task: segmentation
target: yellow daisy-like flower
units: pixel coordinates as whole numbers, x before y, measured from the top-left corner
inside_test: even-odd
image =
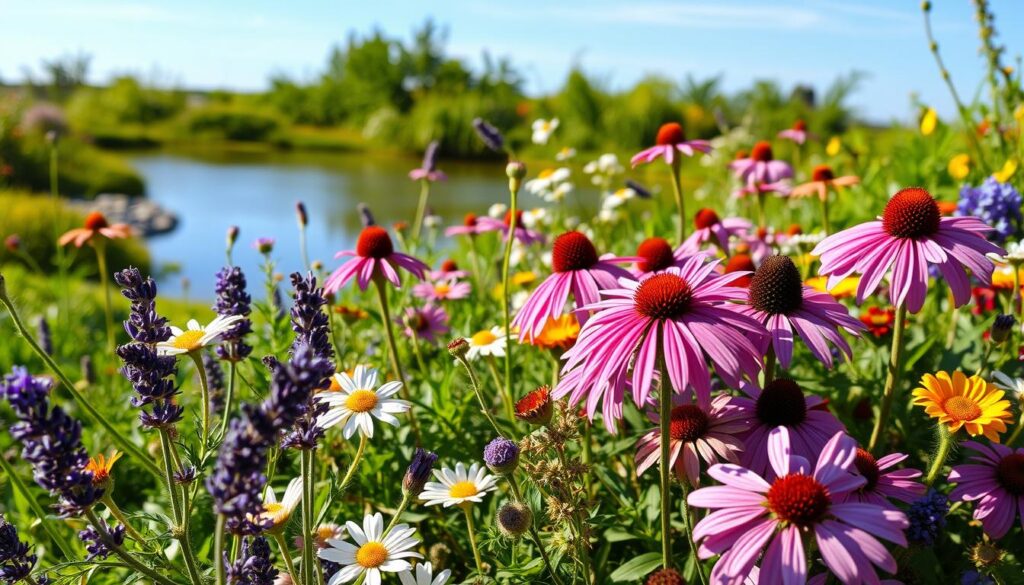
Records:
[[[1016,172],[1018,167],[1017,161],[1013,159],[1008,159],[1000,170],[992,175],[996,180],[1002,183],[1007,183]]]
[[[957,154],[951,158],[948,164],[947,170],[951,177],[956,180],[962,180],[967,177],[970,172],[970,157],[966,154]]]
[[[920,131],[922,135],[927,136],[931,135],[935,131],[938,121],[937,111],[933,108],[927,108],[924,112],[920,124]]]
[[[1013,268],[1009,266],[1002,266],[993,270],[992,279],[992,288],[1002,290],[1012,290],[1014,286],[1014,282]],[[1024,270],[1018,270],[1019,279],[1024,283]]]
[[[1003,399],[1005,392],[1000,390],[980,376],[976,375],[969,378],[959,371],[955,371],[951,377],[949,373],[941,371],[934,375],[925,374],[921,381],[922,386],[913,391],[914,398],[913,404],[924,407],[926,414],[947,425],[953,434],[963,427],[972,436],[984,435],[993,442],[999,443],[999,434],[1006,431],[1006,422],[1012,419],[1009,400]]]
[[[535,337],[526,340],[528,344],[547,349],[567,349],[575,343],[580,331],[580,325],[574,314],[570,313],[554,319],[548,319],[539,334]]]
[[[850,298],[854,296],[860,281],[859,277],[853,276],[845,278],[838,283],[830,290],[827,287],[828,277],[816,276],[806,280],[805,284],[820,292],[828,292],[836,299]]]
[[[830,156],[836,156],[840,153],[842,146],[841,139],[837,136],[833,136],[828,142],[826,146],[826,153]]]

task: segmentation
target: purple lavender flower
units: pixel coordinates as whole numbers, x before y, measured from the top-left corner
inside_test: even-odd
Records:
[[[224,377],[223,371],[218,360],[214,358],[211,353],[203,351],[202,356],[203,363],[207,374],[209,393],[210,411],[215,415],[220,415],[224,407],[225,392]]]
[[[10,435],[23,444],[22,458],[32,464],[35,482],[60,498],[56,508],[65,517],[76,516],[100,499],[104,490],[93,486],[93,473],[86,470],[88,456],[81,442],[81,424],[69,416],[58,406],[49,406],[49,393],[52,383],[49,379],[31,376],[25,368],[16,366],[0,385],[0,392],[9,402],[19,421],[9,428]]]
[[[296,212],[298,221],[300,227],[304,227],[308,225],[308,214],[307,209],[305,205],[302,201],[298,201],[295,205]]]
[[[278,574],[278,570],[274,568],[270,558],[270,545],[263,536],[247,538],[243,541],[241,553],[235,562],[228,564],[226,577],[229,584],[236,585],[272,585]]]
[[[134,341],[141,343],[154,344],[158,342],[165,341],[171,337],[171,332],[166,319],[160,316],[155,310],[155,301],[157,294],[157,285],[150,277],[143,279],[139,270],[133,266],[114,274],[114,280],[122,290],[121,294],[131,302],[131,311],[128,320],[124,322],[125,330]]]
[[[43,350],[48,355],[53,355],[53,347],[51,331],[47,321],[44,317],[40,316],[37,321],[37,336],[39,344]]]
[[[106,559],[112,551],[97,529],[91,525],[78,532],[79,537],[85,544],[88,555],[85,561],[90,561],[97,558],[102,559]],[[110,529],[104,520],[100,519],[100,527],[118,547],[123,545],[126,531],[122,524]]]
[[[36,555],[30,553],[31,549],[28,544],[20,540],[17,529],[13,524],[8,523],[1,513],[0,515],[0,581],[13,585],[29,576],[37,560]]]
[[[500,153],[505,151],[504,138],[500,131],[488,122],[478,117],[472,121],[473,128],[483,143],[491,150]]]
[[[325,388],[329,385],[330,376],[334,374],[335,366],[333,361],[334,351],[331,344],[329,319],[323,308],[326,303],[323,288],[317,286],[317,278],[310,273],[304,279],[298,272],[291,274],[291,281],[294,291],[294,300],[291,312],[291,320],[292,328],[296,335],[293,345],[293,351],[304,346],[309,348],[322,363],[316,367],[322,367],[323,380],[313,390]],[[297,419],[294,430],[282,442],[282,447],[300,449],[313,449],[325,431],[317,425],[317,418],[328,410],[328,404],[315,400],[311,391],[304,414]]]
[[[1024,218],[1021,211],[1022,199],[1021,195],[1010,183],[1002,183],[990,176],[978,187],[962,186],[955,216],[976,216],[995,229],[988,237],[994,242],[1001,244],[1020,230]]]
[[[433,466],[439,456],[434,453],[417,447],[412,459],[408,467],[402,482],[403,493],[410,496],[418,496],[423,490],[426,483],[430,477]]]
[[[483,454],[483,458],[487,466],[495,473],[501,475],[507,474],[515,470],[518,464],[520,450],[518,445],[515,441],[499,436],[486,445]]]
[[[248,317],[251,313],[251,297],[246,291],[247,282],[244,274],[239,267],[224,267],[217,273],[215,290],[217,298],[213,308],[217,314],[225,317],[234,316],[240,316],[245,317],[233,325],[222,337],[222,342],[217,349],[218,356],[222,359],[230,361],[238,361],[243,360],[251,354],[252,348],[244,342],[244,336],[252,331],[251,322]]]

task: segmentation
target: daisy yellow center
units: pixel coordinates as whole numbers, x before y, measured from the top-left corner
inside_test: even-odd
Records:
[[[484,330],[473,335],[471,339],[473,344],[477,346],[484,346],[493,343],[497,338],[490,330]]]
[[[173,342],[173,346],[178,349],[189,351],[195,350],[201,348],[201,339],[204,335],[204,331],[194,330],[185,331],[176,337]]]
[[[438,296],[445,296],[450,293],[451,288],[448,284],[439,284],[435,286],[435,294]]]
[[[981,415],[982,411],[979,405],[974,401],[968,398],[961,396],[953,396],[946,400],[943,407],[947,414],[956,421],[970,421],[975,419]]]
[[[382,565],[388,558],[388,552],[385,546],[378,542],[367,542],[358,549],[356,553],[356,563],[363,568],[376,568]]]
[[[479,492],[475,483],[470,481],[463,481],[454,484],[450,489],[450,496],[454,498],[466,498],[474,496]]]
[[[538,178],[545,179],[550,177],[554,174],[555,170],[553,169],[545,169],[539,173]],[[547,125],[545,125],[545,130],[547,127]]]
[[[370,390],[360,389],[351,393],[346,400],[346,407],[353,412],[361,413],[370,411],[378,404],[378,398],[376,393]]]

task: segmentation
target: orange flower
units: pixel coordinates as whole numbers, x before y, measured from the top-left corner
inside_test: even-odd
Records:
[[[94,458],[90,458],[85,470],[93,473],[93,485],[100,485],[108,483],[112,469],[117,460],[123,455],[120,451],[113,450],[108,460],[103,454],[99,454]]]
[[[550,391],[547,386],[541,386],[522,397],[515,405],[515,417],[519,420],[535,425],[546,425],[550,422],[553,412],[553,403],[551,402]]]
[[[548,319],[539,335],[527,340],[531,345],[547,349],[557,349],[566,350],[573,346],[580,332],[580,324],[573,314],[569,313],[554,319]]]
[[[122,223],[110,224],[102,213],[95,211],[86,216],[83,227],[70,230],[62,235],[58,240],[58,245],[63,246],[73,242],[78,249],[98,236],[108,239],[121,239],[131,237],[132,233],[131,227],[127,224]]]
[[[851,186],[859,183],[859,177],[851,175],[835,177],[834,173],[829,165],[818,165],[813,169],[811,181],[797,186],[792,189],[791,195],[795,197],[804,197],[816,194],[821,200],[825,200],[830,189],[834,189],[838,192],[841,188]]]

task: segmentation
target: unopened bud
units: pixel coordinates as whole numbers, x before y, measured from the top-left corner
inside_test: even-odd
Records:
[[[496,514],[496,519],[498,527],[501,533],[506,536],[512,538],[518,537],[524,534],[530,529],[533,519],[533,514],[530,508],[526,504],[519,502],[509,502],[500,507]]]
[[[240,230],[238,226],[232,226],[228,227],[226,240],[228,249],[232,248],[237,241],[239,236]]]
[[[295,205],[299,226],[303,228],[308,225],[308,215],[307,210],[303,202],[299,201]]]
[[[997,344],[1001,344],[1008,339],[1017,320],[1011,315],[999,314],[995,319],[990,331],[990,338],[993,343]]]
[[[467,340],[463,338],[457,338],[448,343],[448,350],[451,355],[456,358],[464,358],[469,350],[469,344]]]

